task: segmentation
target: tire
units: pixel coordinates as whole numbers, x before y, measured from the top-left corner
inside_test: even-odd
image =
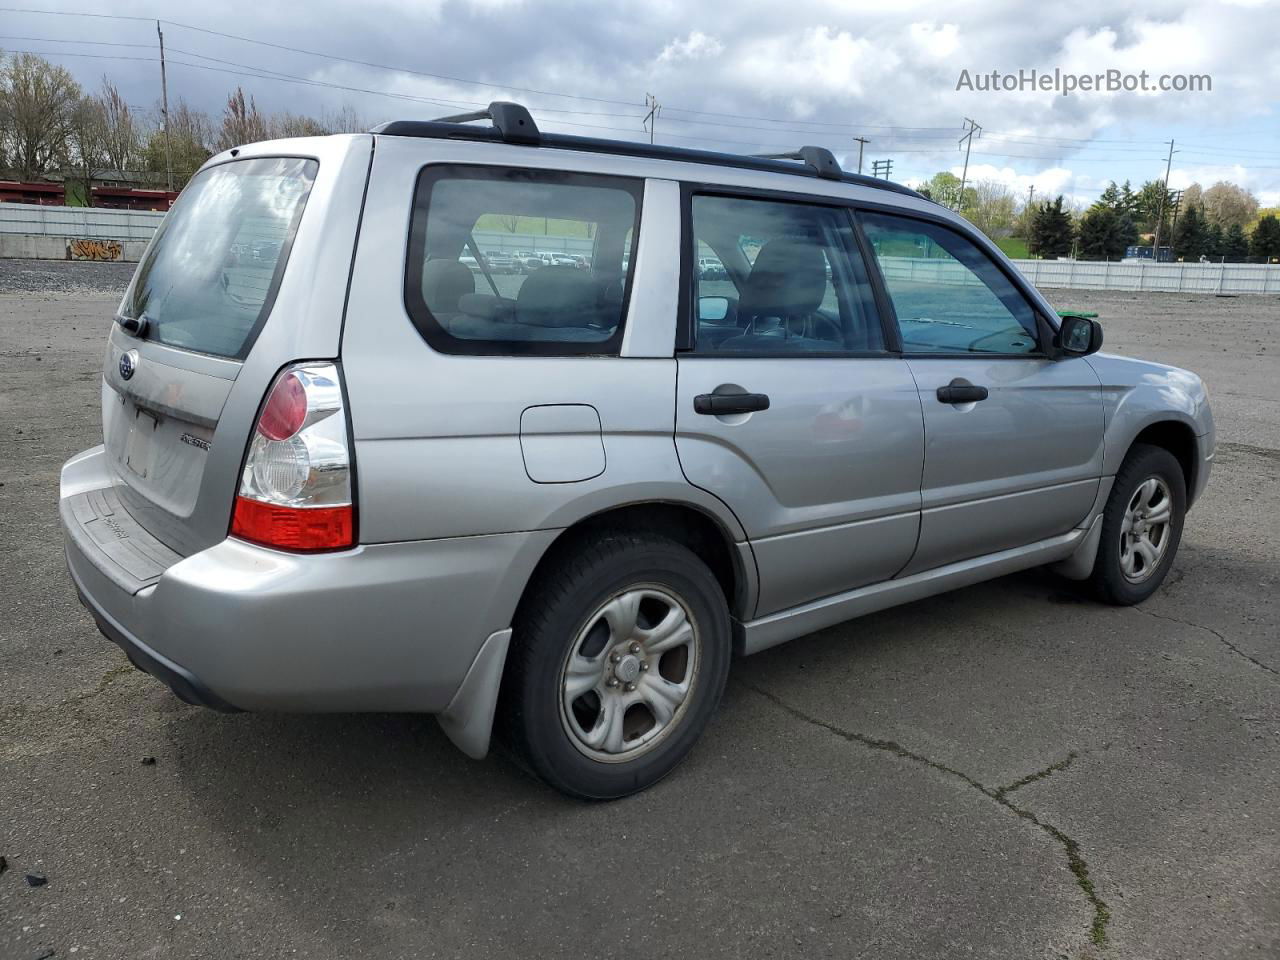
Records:
[[[1117,474],[1104,511],[1098,551],[1090,581],[1093,592],[1102,601],[1116,605],[1133,605],[1144,601],[1158,589],[1171,567],[1180,542],[1186,511],[1186,486],[1180,463],[1170,452],[1160,447],[1138,444],[1131,449]],[[1139,531],[1136,540],[1141,541],[1145,532],[1147,544],[1157,548],[1154,556],[1139,542],[1135,545],[1134,529]],[[1151,520],[1166,514],[1167,523],[1151,525]]]
[[[675,541],[645,533],[608,531],[570,547],[532,582],[515,620],[512,645],[504,673],[499,728],[509,747],[544,781],[567,795],[590,800],[616,799],[650,787],[674,769],[688,754],[718,706],[726,682],[731,654],[730,620],[725,597],[714,575],[694,553]]]

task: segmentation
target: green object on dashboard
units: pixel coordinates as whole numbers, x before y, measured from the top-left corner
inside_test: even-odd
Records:
[[[1099,315],[1095,312],[1088,312],[1076,310],[1065,309],[1060,309],[1057,312],[1060,317],[1072,316],[1091,319],[1095,318]]]

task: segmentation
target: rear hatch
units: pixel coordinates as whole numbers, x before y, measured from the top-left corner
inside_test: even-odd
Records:
[[[315,157],[250,156],[207,166],[191,180],[152,241],[123,300],[108,342],[101,397],[104,444],[111,477],[111,509],[124,510],[139,529],[131,536],[138,549],[155,554],[158,544],[183,557],[225,538],[246,442],[266,390],[277,369],[295,359],[337,356],[345,278],[354,245],[359,199],[336,197],[335,184],[317,180],[322,163]],[[319,246],[320,220],[337,203],[337,224],[325,247],[339,246],[337,253]],[[346,264],[335,283],[333,266]],[[314,308],[316,298],[326,299],[324,309]]]

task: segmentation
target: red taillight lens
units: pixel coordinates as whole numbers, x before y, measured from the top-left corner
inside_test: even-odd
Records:
[[[248,447],[232,518],[231,535],[282,550],[307,551],[332,550],[350,547],[355,543],[354,474],[339,370],[336,363],[299,363],[282,372],[272,384]]]
[[[279,506],[239,496],[236,500],[231,533],[236,536],[258,543],[286,550],[311,551],[339,549],[351,546],[353,542],[354,511],[352,506],[299,508]]]
[[[290,371],[278,379],[263,409],[256,430],[272,441],[283,441],[297,433],[304,423],[307,412],[307,401],[306,390],[296,373]]]

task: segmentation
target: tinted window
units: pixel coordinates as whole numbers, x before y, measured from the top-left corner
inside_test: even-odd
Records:
[[[434,348],[451,353],[538,353],[543,354],[616,353],[621,341],[634,233],[638,224],[642,188],[637,181],[557,172],[433,165],[420,175],[412,223],[405,294],[407,307],[417,328]]]
[[[883,336],[862,261],[856,254],[850,219],[844,210],[794,203],[713,196],[694,196],[692,210],[697,316],[695,352],[724,354],[748,352],[793,355],[883,351]]]
[[[983,251],[961,234],[933,223],[879,214],[859,215],[872,245],[897,316],[906,353],[975,353],[1024,354],[1038,351],[1035,315],[1024,297]]]
[[[121,309],[124,316],[148,320],[148,338],[173,346],[226,357],[243,359],[271,306],[296,228],[318,168],[317,161],[292,158],[262,158],[227,163],[202,171],[192,179],[160,226]]]

